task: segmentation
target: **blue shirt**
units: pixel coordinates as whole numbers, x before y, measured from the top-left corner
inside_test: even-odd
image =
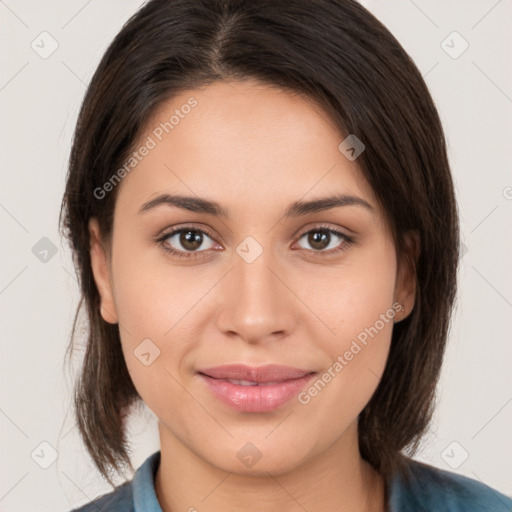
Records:
[[[410,467],[412,478],[408,486],[398,475],[393,478],[390,490],[390,512],[512,512],[512,499],[480,482],[458,474],[444,470],[410,459]],[[72,512],[162,512],[155,492],[154,481],[160,460],[160,450],[150,455],[136,472],[132,480],[123,484],[110,493],[102,496]]]

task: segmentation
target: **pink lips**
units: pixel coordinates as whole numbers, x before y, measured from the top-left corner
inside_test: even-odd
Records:
[[[244,365],[226,365],[218,367],[202,369],[198,371],[200,377],[217,398],[234,409],[245,412],[266,412],[276,409],[298,394],[305,385],[313,376],[315,372],[285,366],[273,365],[268,365],[257,367],[252,367]]]

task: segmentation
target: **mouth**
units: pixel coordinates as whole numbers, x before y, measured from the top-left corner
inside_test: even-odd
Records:
[[[300,392],[316,372],[287,366],[273,365],[267,365],[259,367],[251,367],[246,365],[236,364],[198,370],[198,374],[209,390],[220,402],[236,410],[244,412],[267,412],[275,410],[288,402]]]
[[[220,379],[231,383],[235,385],[242,386],[263,386],[276,385],[286,381],[259,382],[249,381],[245,380],[225,379]]]

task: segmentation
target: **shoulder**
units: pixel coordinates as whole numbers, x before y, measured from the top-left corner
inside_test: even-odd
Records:
[[[132,480],[125,482],[121,485],[117,486],[112,492],[99,497],[79,508],[71,510],[70,512],[133,512],[137,511],[152,512],[162,512],[158,502],[154,486],[154,481],[160,460],[160,450],[147,457],[145,461],[137,470]]]
[[[97,512],[101,511],[118,512],[134,512],[132,482],[129,481],[116,488],[114,491],[99,497],[79,508],[71,510],[71,512]]]
[[[421,462],[410,459],[408,470],[408,478],[396,477],[393,483],[391,502],[393,512],[404,512],[412,510],[426,512],[434,511],[453,512],[512,512],[512,499],[477,480],[431,466]]]

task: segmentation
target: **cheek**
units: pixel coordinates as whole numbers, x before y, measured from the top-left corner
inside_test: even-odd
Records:
[[[339,283],[339,290],[321,301],[327,323],[334,326],[334,333],[328,333],[316,338],[317,344],[325,355],[323,369],[298,398],[299,403],[313,416],[319,419],[321,430],[332,432],[345,429],[358,416],[371,398],[379,383],[385,368],[390,349],[395,313],[393,306],[394,273],[392,267],[389,273],[374,273],[371,279],[356,279],[352,276]]]
[[[306,391],[300,402],[313,408],[321,407],[336,412],[340,417],[355,417],[364,407],[377,387],[385,367],[390,347],[395,314],[393,303],[396,270],[393,252],[380,252],[378,258],[372,256],[368,261],[359,261],[360,265],[355,265],[332,274],[331,278],[325,281],[324,293],[317,295],[312,307],[332,330],[331,335],[324,328],[322,337],[315,336],[326,355],[323,371]]]
[[[183,323],[206,294],[211,286],[208,273],[198,267],[180,267],[167,262],[164,254],[159,254],[157,248],[142,248],[137,252],[124,250],[121,241],[118,251],[119,257],[114,262],[114,292],[116,308],[120,321],[125,327],[125,339],[131,343],[138,343],[144,338],[165,339],[176,334]]]
[[[348,263],[335,268],[330,268],[319,273],[313,273],[309,276],[304,276],[296,282],[302,282],[301,296],[308,297],[308,304],[331,329],[336,339],[329,343],[331,347],[336,348],[341,341],[354,338],[367,328],[373,326],[380,316],[386,312],[393,317],[393,312],[389,310],[393,305],[396,273],[396,265],[393,252],[387,246],[383,247],[362,253]],[[390,332],[381,326],[383,336],[390,336]]]
[[[168,263],[164,254],[156,254],[156,249],[126,250],[134,245],[118,240],[117,251],[114,255],[114,293],[119,322],[122,348],[127,367],[135,387],[140,395],[151,410],[159,412],[165,416],[164,410],[183,409],[191,405],[186,399],[186,395],[181,384],[190,364],[190,354],[204,336],[204,330],[209,311],[207,296],[218,279],[216,272],[206,267],[182,267]]]

